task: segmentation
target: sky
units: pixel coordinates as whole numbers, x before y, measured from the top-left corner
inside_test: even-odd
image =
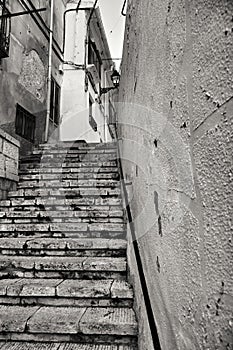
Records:
[[[121,15],[121,11],[123,6],[124,0],[99,0],[98,3],[102,15],[102,19],[104,26],[109,45],[112,58],[121,58],[122,54],[124,34],[125,24],[125,17]],[[120,61],[116,61],[117,70],[119,69]]]

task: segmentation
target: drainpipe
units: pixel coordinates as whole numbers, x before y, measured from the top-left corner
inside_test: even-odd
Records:
[[[87,61],[88,44],[89,33],[89,29],[90,23],[96,7],[98,2],[98,0],[95,0],[95,2],[93,6],[89,17],[87,23],[86,33],[85,46],[84,63],[85,71],[86,73]],[[86,82],[86,77],[85,80]]]
[[[52,72],[52,55],[53,35],[53,30],[54,10],[54,0],[51,0],[51,4],[50,23],[49,44],[49,50],[48,65],[48,69],[47,88],[47,112],[46,116],[45,135],[45,142],[48,142],[49,125],[50,115],[50,102],[51,92]]]

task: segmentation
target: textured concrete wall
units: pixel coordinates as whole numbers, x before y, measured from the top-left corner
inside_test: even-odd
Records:
[[[120,142],[125,178],[133,183],[127,187],[146,279],[161,344],[163,350],[233,349],[232,333],[232,316],[233,302],[231,216],[232,181],[233,59],[232,41],[233,31],[233,2],[229,0],[214,1],[210,0],[129,0],[124,47],[120,93],[119,120]],[[132,245],[130,244],[131,277],[136,286],[136,303],[140,324],[140,349],[152,349],[142,296],[139,285]]]
[[[19,151],[20,143],[11,136],[0,129],[0,199],[6,199],[8,191],[16,188],[16,184],[18,181],[18,171]]]
[[[48,40],[30,14],[13,18],[11,22],[11,36],[9,57],[1,60],[0,69],[0,126],[3,129],[21,142],[21,152],[28,150],[33,146],[31,143],[15,134],[15,122],[16,108],[17,102],[36,117],[35,144],[41,142],[44,137],[46,109],[47,87],[48,55]],[[52,66],[52,74],[60,86],[62,81],[62,76],[59,71],[62,55],[58,47],[62,48],[63,30],[63,14],[65,7],[65,1],[61,0],[55,0],[54,28],[54,39],[58,42],[54,46],[58,53],[58,57],[53,51]],[[47,7],[47,11],[40,13],[44,22],[40,20],[38,16],[34,15],[48,37],[48,29],[50,18],[50,11],[49,2],[45,0],[41,1],[32,1],[36,8]],[[20,1],[9,1],[6,2],[10,12],[14,13],[25,10]],[[31,7],[29,1],[26,0],[26,4]]]
[[[107,73],[111,72],[112,61],[103,59],[110,57],[108,45],[100,13],[98,7],[93,13],[89,28],[87,28],[87,24],[90,14],[90,9],[94,6],[94,1],[83,1],[80,6],[87,9],[76,13],[76,9],[79,1],[75,0],[67,4],[66,10],[69,11],[66,16],[65,52],[64,55],[66,62],[72,62],[72,64],[65,64],[62,89],[62,103],[61,110],[62,122],[60,128],[60,139],[64,141],[79,139],[89,142],[106,142],[111,139],[107,124],[108,109],[109,105],[104,102],[111,100],[113,104],[111,93],[106,95],[100,95],[100,85],[102,88],[112,86],[107,80]],[[85,64],[88,68],[88,51],[87,36],[89,32],[91,39],[95,44],[100,55],[103,60],[101,66],[101,77],[94,82],[91,78],[91,73],[87,74],[87,72],[84,68]],[[90,125],[89,118],[90,113],[89,106],[89,102],[90,98],[93,103],[92,110],[92,116],[97,130]],[[75,68],[73,64],[81,66],[80,69]]]

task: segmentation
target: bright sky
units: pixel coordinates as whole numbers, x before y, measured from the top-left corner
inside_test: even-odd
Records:
[[[122,7],[125,0],[98,0],[98,6],[100,7],[102,18],[106,33],[111,53],[112,58],[121,58],[122,54],[124,34],[125,24],[125,18],[121,14]],[[115,61],[118,70],[121,61]]]

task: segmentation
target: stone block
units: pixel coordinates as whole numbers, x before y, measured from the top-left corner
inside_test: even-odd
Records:
[[[111,280],[69,280],[62,282],[57,288],[57,295],[60,297],[65,297],[86,298],[103,298],[110,297],[110,288],[113,281]]]
[[[19,150],[17,146],[5,140],[3,140],[3,151],[2,151],[5,156],[10,158],[16,161],[18,161],[19,157]]]
[[[37,270],[52,271],[78,271],[83,269],[83,265],[82,265],[85,259],[79,257],[75,258],[69,257],[61,257],[57,258],[53,257],[46,257],[42,259],[37,258],[33,260],[35,260],[35,269]]]
[[[77,334],[79,331],[79,323],[82,316],[86,310],[86,308],[76,308],[54,307],[42,307],[39,311],[35,313],[33,317],[32,316],[28,322],[28,329],[30,333],[39,333],[72,334]]]
[[[20,333],[24,332],[27,320],[33,315],[34,315],[39,308],[40,307],[34,307],[26,308],[18,306],[5,306],[1,305],[0,308],[0,331],[1,333],[10,332],[15,332]]]
[[[130,335],[135,336],[137,333],[137,325],[135,315],[132,309],[128,308],[88,308],[80,322],[80,329],[82,333],[87,334],[104,334]]]
[[[87,271],[100,271],[98,270],[105,271],[125,271],[126,269],[126,259],[124,258],[112,258],[100,257],[102,258],[95,257],[91,257],[86,259],[83,263],[83,269]]]
[[[8,157],[6,157],[5,160],[5,165],[6,171],[12,173],[16,175],[18,174],[18,162],[15,160]]]
[[[133,291],[130,285],[125,281],[119,281],[115,280],[112,285],[111,288],[111,297],[114,298],[126,298],[132,299],[133,297]]]
[[[0,171],[2,171],[4,174],[5,168],[5,159],[6,157],[2,154],[0,152]],[[2,176],[1,173],[0,174],[0,176]]]
[[[7,295],[9,296],[34,297],[55,297],[55,290],[56,286],[62,282],[62,280],[52,279],[45,279],[47,280],[39,279],[31,279],[33,280],[27,279],[21,279],[10,285],[7,290]]]

